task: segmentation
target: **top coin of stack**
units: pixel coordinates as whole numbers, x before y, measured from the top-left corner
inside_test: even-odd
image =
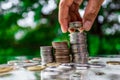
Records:
[[[76,22],[70,22],[69,25],[68,31],[71,33],[76,31],[80,31],[80,29],[82,26],[82,22],[78,21],[74,21]]]
[[[49,63],[53,61],[52,50],[52,46],[42,46],[40,47],[41,57],[41,61],[43,65]]]
[[[53,47],[55,50],[55,56],[56,62],[61,63],[66,63],[70,62],[70,57],[69,53],[68,44],[67,42],[52,42]]]

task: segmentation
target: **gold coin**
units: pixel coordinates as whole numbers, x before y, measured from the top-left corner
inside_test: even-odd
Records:
[[[46,68],[44,67],[46,66],[30,66],[32,67],[27,67],[27,70],[34,71],[40,71]]]
[[[62,63],[48,63],[47,65],[48,67],[55,66],[56,66],[56,67],[60,65]]]
[[[8,72],[13,70],[13,67],[0,67],[0,73]]]
[[[120,61],[107,61],[107,64],[116,65],[120,65]]]

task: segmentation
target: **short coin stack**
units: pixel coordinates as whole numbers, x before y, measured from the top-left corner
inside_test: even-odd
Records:
[[[42,46],[40,47],[41,57],[41,61],[42,65],[44,65],[48,63],[53,62],[52,50],[52,46]]]
[[[52,42],[53,48],[55,49],[54,53],[55,52],[54,56],[55,54],[55,58],[56,62],[61,63],[69,63],[70,61],[70,57],[69,52],[68,43],[66,42]]]
[[[82,64],[86,64],[88,59],[88,54],[86,40],[86,34],[83,32],[73,32],[68,36],[70,36],[70,40],[72,53],[73,55],[73,62]]]

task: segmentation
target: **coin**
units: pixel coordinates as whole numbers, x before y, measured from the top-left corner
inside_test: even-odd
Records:
[[[112,65],[120,65],[120,61],[108,61],[105,63]]]
[[[78,21],[73,21],[75,22],[70,22],[69,25],[68,31],[71,33],[76,31],[77,30],[82,27],[82,22]]]
[[[70,59],[70,57],[57,57],[56,60],[65,61],[69,61]]]
[[[95,74],[101,76],[106,74],[103,72],[95,72]]]
[[[32,67],[27,67],[27,70],[34,71],[39,71],[45,69],[45,66],[30,66]]]
[[[71,48],[74,49],[80,49],[81,51],[81,48],[84,49],[88,48],[87,47],[87,45],[85,44],[75,44],[71,45]]]
[[[65,52],[67,53],[60,52],[56,52],[54,53],[59,55],[62,54],[68,55],[70,53]]]
[[[72,51],[74,54],[79,53],[80,53],[80,49],[72,49]]]
[[[40,49],[41,51],[45,51],[43,50],[48,51],[52,49],[52,46],[41,46]]]
[[[74,39],[70,39],[70,43],[73,44],[84,44],[82,43],[86,44],[86,40],[82,39],[84,40],[78,39],[72,38]]]
[[[85,53],[80,53],[80,56],[84,58],[87,57],[88,57],[88,52],[83,52]]]
[[[80,63],[83,64],[87,64],[88,62],[88,58],[86,57],[81,57],[81,59]]]
[[[86,64],[88,60],[88,58],[87,54],[82,54],[82,56],[80,52],[79,54],[74,54],[74,59],[72,60],[76,63]]]
[[[59,59],[55,60],[60,63],[70,63],[70,60],[57,60]]]
[[[107,66],[103,64],[89,64],[90,66],[90,68],[101,68]]]
[[[83,33],[77,32],[75,32],[68,35],[72,38],[76,38],[74,37],[79,38],[86,38],[86,33],[82,32]]]
[[[55,52],[58,52],[69,53],[69,49],[55,49]]]
[[[56,66],[56,67],[60,65],[60,63],[48,63],[47,65],[48,67],[55,66]]]
[[[8,72],[13,70],[13,67],[9,66],[5,67],[0,67],[0,73]]]
[[[52,42],[53,48],[58,49],[64,49],[68,48],[68,43],[66,42]]]
[[[69,27],[81,27],[82,26],[82,22],[78,21],[73,21],[75,22],[70,22],[69,25]]]
[[[70,58],[70,56],[56,56],[56,58]]]
[[[69,56],[69,54],[55,54],[55,56]]]

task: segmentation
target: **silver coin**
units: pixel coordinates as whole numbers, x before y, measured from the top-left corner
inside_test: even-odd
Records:
[[[86,38],[80,38],[76,37],[78,38],[70,38],[70,41],[82,41],[86,42]]]
[[[52,57],[52,55],[50,54],[41,54],[41,56],[48,57],[46,56],[50,57],[48,56]]]
[[[80,35],[74,34],[74,36],[71,32],[70,37],[70,39],[74,39],[72,38],[78,39],[78,38],[82,39],[86,39],[86,36],[84,35]]]
[[[84,50],[82,49],[83,50],[77,49],[72,49],[72,53],[76,53],[74,54],[79,53],[83,53],[81,54],[85,53],[89,53],[88,52],[85,48]]]
[[[44,53],[51,53],[53,51],[51,50],[47,51],[47,50],[42,51],[42,50],[39,52]]]
[[[54,56],[57,58],[70,58],[70,56]]]
[[[86,38],[86,33],[82,32],[83,33],[77,32],[75,32],[68,35],[71,37],[77,37],[81,38],[82,37]]]
[[[79,63],[83,64],[87,64],[88,62],[88,58],[87,57],[85,58],[81,57],[81,62]]]
[[[76,54],[81,52],[80,51],[79,49],[78,49],[72,49],[72,53]]]
[[[44,54],[49,54],[53,52],[51,51],[42,51],[39,53]]]
[[[45,62],[50,62],[54,61],[50,58],[48,59],[43,59],[40,61]]]
[[[86,44],[86,40],[80,40],[74,39],[69,41],[71,42],[69,43],[74,44]]]
[[[71,45],[71,48],[74,49],[80,49],[81,51],[81,48],[84,49],[88,48],[87,47],[87,45],[85,44],[75,44]]]
[[[84,58],[87,58],[88,56],[88,52],[83,52],[85,53],[80,53],[80,56]]]
[[[75,54],[74,56],[74,60],[73,60],[75,63],[86,64],[88,63],[88,57],[81,57],[80,54]]]
[[[45,50],[52,50],[52,46],[42,46],[41,45],[40,50],[44,51]]]
[[[82,22],[78,21],[74,21],[76,22],[71,22],[69,23],[69,27],[79,28],[82,27]]]
[[[65,41],[61,42],[52,42],[53,48],[58,49],[67,49],[68,47],[68,43]]]

